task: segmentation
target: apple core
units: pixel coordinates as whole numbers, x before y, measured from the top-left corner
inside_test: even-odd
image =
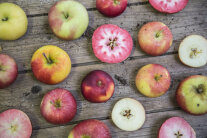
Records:
[[[131,110],[129,109],[127,110],[125,110],[122,112],[121,113],[122,116],[127,117],[127,119],[129,119],[134,115],[131,114]]]
[[[109,43],[106,45],[108,46],[112,49],[110,50],[113,50],[115,46],[118,46],[117,42],[115,41],[117,41],[117,37],[116,37],[113,39],[109,38]]]

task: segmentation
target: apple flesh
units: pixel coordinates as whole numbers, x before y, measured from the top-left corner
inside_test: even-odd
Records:
[[[23,112],[19,110],[15,109],[10,109],[5,111],[1,113],[0,114],[0,138],[30,138],[30,137],[32,133],[32,126],[29,117]]]
[[[48,92],[43,98],[40,107],[41,113],[44,118],[49,122],[53,124],[63,124],[67,123],[73,119],[75,115],[77,110],[77,106],[76,101],[72,94],[67,90],[65,89],[58,88]]]
[[[144,95],[148,97],[158,97],[166,93],[169,88],[171,83],[171,79],[170,74],[166,68],[158,64],[150,64],[143,66],[138,72],[136,78],[136,85],[138,90]]]
[[[18,68],[16,63],[14,59],[11,57],[5,54],[0,54],[0,89],[5,88],[12,84],[16,79],[18,72]]]
[[[172,44],[173,38],[172,34],[170,30],[164,23],[158,22],[150,22],[141,27],[141,28],[138,34],[138,41],[141,49],[148,54],[152,56],[158,56],[163,54],[167,52],[167,51],[170,47]]]
[[[114,17],[119,15],[124,12],[127,6],[127,0],[96,0],[96,7],[98,10],[100,12],[106,16],[110,17]]]
[[[72,40],[77,39],[82,36],[82,35],[85,31],[87,28],[89,23],[89,19],[87,11],[85,7],[80,3],[76,1],[70,0],[62,0],[57,2],[50,8],[50,10],[48,16],[49,24],[54,34],[58,37],[65,40]]]
[[[57,84],[61,82],[66,79],[69,74],[71,70],[71,62],[70,58],[66,52],[62,49],[56,46],[51,45],[47,45],[40,48],[33,54],[31,62],[31,67],[34,74],[37,79],[42,82],[48,84],[52,85]]]
[[[0,3],[0,39],[3,40],[15,40],[21,37],[25,34],[27,30],[28,22],[27,17],[25,13],[18,5],[11,3]]]
[[[113,80],[111,76],[107,73],[103,71],[99,70],[97,70],[90,72],[83,80],[81,86],[82,93],[83,95],[88,101],[97,103],[104,102],[105,102],[111,98],[114,92],[114,89],[115,85]]]
[[[70,133],[68,137],[69,138],[112,138],[110,132],[109,128],[102,122],[98,120],[92,119],[88,120],[86,120],[81,122],[74,127]]]
[[[180,84],[177,90],[176,94],[176,98],[178,103],[183,110],[191,114],[196,115],[201,115],[207,113],[207,77],[205,76],[197,75],[193,75],[183,80]]]

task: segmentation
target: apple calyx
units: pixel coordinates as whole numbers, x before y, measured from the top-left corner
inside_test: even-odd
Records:
[[[155,75],[154,79],[157,81],[159,81],[162,77],[164,75]]]
[[[12,133],[13,132],[16,132],[17,128],[17,125],[11,125],[10,129]]]
[[[195,57],[199,54],[202,53],[202,50],[198,51],[197,48],[191,48],[190,58],[194,58]]]
[[[120,3],[120,0],[114,0],[114,4],[117,5],[121,4]]]
[[[68,19],[69,18],[69,14],[65,12],[62,12],[65,19]]]
[[[200,94],[204,92],[204,85],[202,84],[200,84],[196,90],[197,93]]]
[[[121,112],[121,115],[125,117],[127,117],[127,119],[129,119],[134,115],[131,114],[131,110],[129,109],[130,110],[125,110]]]
[[[10,18],[6,17],[2,19],[3,23],[5,21],[9,21],[7,20]]]
[[[60,108],[61,106],[61,100],[60,99],[56,99],[53,103],[53,101],[50,101],[51,104],[57,108]]]
[[[180,138],[184,135],[182,134],[178,131],[178,132],[174,134],[176,137],[176,138]]]
[[[102,86],[102,81],[100,80],[97,82],[97,86],[100,87]]]
[[[46,56],[46,54],[44,52],[43,55],[47,61],[48,64],[53,64],[53,62],[51,58]]]
[[[111,47],[111,50],[113,50],[115,46],[118,46],[117,42],[116,44],[117,38],[116,36],[114,39],[109,38],[109,43],[106,45]]]

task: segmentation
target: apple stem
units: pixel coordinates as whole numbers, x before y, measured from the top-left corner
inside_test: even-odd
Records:
[[[6,17],[1,20],[3,21],[8,21],[8,17]]]
[[[48,64],[52,64],[54,62],[49,58],[47,57],[45,53],[43,53],[43,55],[47,61]]]
[[[161,30],[157,32],[155,36],[156,38],[160,37],[161,33],[165,30]]]

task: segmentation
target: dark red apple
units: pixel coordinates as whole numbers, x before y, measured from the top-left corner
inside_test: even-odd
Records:
[[[73,119],[75,115],[77,110],[77,106],[75,98],[73,96],[68,90],[60,88],[57,88],[49,92],[43,97],[40,107],[42,116],[49,122],[55,124],[63,124],[67,123]]]
[[[124,12],[127,6],[127,0],[96,0],[96,7],[99,11],[100,12],[106,16],[110,17],[114,17],[119,15]]]
[[[92,102],[98,103],[105,102],[111,98],[114,92],[114,86],[115,88],[114,82],[111,76],[107,73],[103,71],[99,70],[96,70],[91,72],[83,79],[81,87],[83,96],[89,101]]]

